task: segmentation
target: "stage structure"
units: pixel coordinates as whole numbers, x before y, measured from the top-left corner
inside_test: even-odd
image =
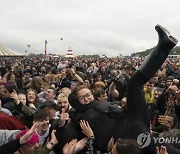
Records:
[[[64,57],[71,58],[75,57],[75,56],[70,46],[66,53],[66,56]]]

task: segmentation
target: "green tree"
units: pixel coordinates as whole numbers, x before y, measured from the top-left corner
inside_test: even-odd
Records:
[[[138,56],[139,57],[145,57],[150,54],[150,52],[155,48],[152,48],[148,49],[144,51],[132,53],[131,56],[134,57]],[[180,47],[178,46],[177,46],[171,50],[170,55],[180,55]]]

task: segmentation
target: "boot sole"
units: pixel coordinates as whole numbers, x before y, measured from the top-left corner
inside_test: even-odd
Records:
[[[160,25],[157,24],[155,27],[156,30],[159,31],[159,28],[164,34],[165,32],[165,34],[169,39],[169,40],[175,44],[179,43],[178,42],[178,40],[170,34],[170,32],[165,28]]]

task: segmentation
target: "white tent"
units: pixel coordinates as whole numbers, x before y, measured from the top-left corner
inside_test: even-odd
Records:
[[[12,50],[6,47],[2,44],[0,42],[0,57],[12,57],[16,56],[16,57],[20,56],[18,57],[26,56],[22,54]]]

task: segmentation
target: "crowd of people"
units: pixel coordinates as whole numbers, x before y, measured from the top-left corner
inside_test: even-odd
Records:
[[[119,154],[142,154],[140,153],[173,154],[180,153],[180,146],[177,144],[156,144],[152,142],[149,146],[142,149],[136,140],[139,134],[149,132],[151,137],[180,137],[179,121],[180,119],[180,59],[166,59],[170,50],[176,45],[177,40],[171,36],[163,27],[157,25],[156,30],[159,36],[159,40],[158,44],[147,59],[135,57],[97,58],[51,58],[47,59],[31,58],[16,58],[2,59],[0,62],[0,153],[11,154],[15,153],[26,154],[60,154],[73,154],[77,153],[94,154],[102,154],[106,153]]]

